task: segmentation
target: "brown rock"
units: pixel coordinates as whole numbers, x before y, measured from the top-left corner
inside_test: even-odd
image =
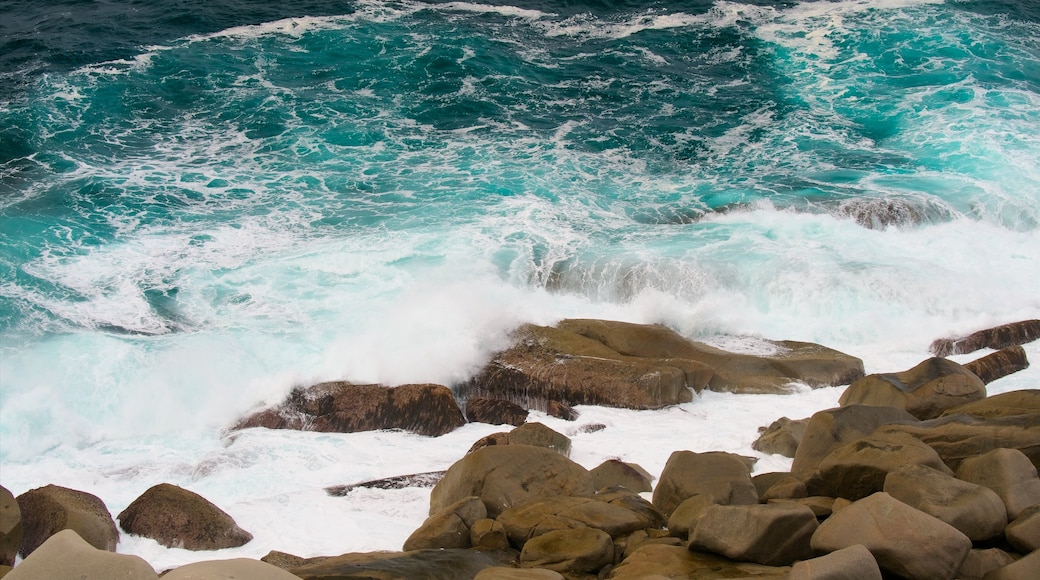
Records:
[[[908,435],[896,433],[885,437],[870,436],[859,439],[836,449],[821,462],[819,469],[820,476],[830,496],[857,500],[882,490],[887,474],[905,465],[921,465],[952,474],[933,448]]]
[[[765,428],[761,430],[761,434],[757,440],[752,443],[752,448],[758,451],[769,454],[778,454],[786,457],[793,458],[810,419],[792,420],[786,417],[782,417]]]
[[[503,565],[494,553],[472,550],[442,549],[438,550],[421,550],[409,552],[393,552],[346,554],[329,558],[289,570],[292,574],[304,580],[363,579],[370,580],[409,580],[419,578],[426,580],[457,580],[461,578],[472,578],[485,568]]]
[[[1040,567],[1040,551],[1033,551],[1020,559],[1003,567],[988,572],[984,575],[983,580],[1036,580],[1036,572]]]
[[[804,480],[817,470],[821,461],[833,451],[841,446],[871,434],[880,426],[897,422],[918,423],[917,419],[904,410],[893,408],[855,405],[818,411],[810,419],[792,462],[792,474]]]
[[[357,385],[345,382],[327,382],[304,388],[294,388],[287,400],[275,408],[262,411],[240,420],[232,429],[259,427],[345,433],[386,429],[402,429],[422,435],[437,436],[450,432],[465,424],[465,418],[455,401],[453,392],[445,386],[429,384],[417,384],[388,387],[380,385]]]
[[[588,527],[552,531],[533,538],[525,543],[520,555],[521,566],[531,568],[544,568],[561,572],[578,572],[595,573],[613,562],[614,548],[610,535],[603,531]]]
[[[936,450],[949,468],[956,470],[963,460],[975,457],[999,448],[1016,449],[1024,453],[1035,466],[1040,463],[1040,415],[1022,415],[981,419],[965,415],[953,415],[913,424],[891,424],[880,427],[876,434],[883,437],[899,432],[910,434]]]
[[[1025,320],[975,332],[965,337],[941,339],[934,341],[929,350],[937,356],[943,357],[953,354],[964,354],[985,348],[996,350],[1027,343],[1040,338],[1040,320]]]
[[[514,429],[508,433],[507,442],[512,445],[529,445],[547,448],[569,457],[571,446],[571,439],[539,422],[529,422]]]
[[[795,504],[759,504],[755,505],[713,505],[705,509],[691,533],[688,547],[692,550],[706,551],[719,554],[734,560],[748,561],[771,566],[784,566],[814,556],[809,541],[818,526],[816,515],[807,507]]]
[[[119,536],[114,522],[107,508],[99,498],[88,493],[53,485],[49,485],[28,491],[16,498],[21,515],[23,534],[20,553],[24,558],[29,555],[49,537],[63,529],[71,529],[90,545],[100,550],[115,551]]]
[[[884,491],[893,497],[956,528],[975,542],[992,539],[1002,534],[1007,521],[1003,503],[996,493],[985,487],[957,479],[947,474],[922,465],[906,465],[894,471],[890,472],[884,480]]]
[[[3,577],[8,580],[79,580],[88,579],[157,580],[158,576],[149,564],[138,556],[118,554],[96,548],[85,541],[73,529],[63,529],[50,536],[16,567]]]
[[[953,580],[972,544],[966,536],[947,524],[905,504],[883,492],[879,492],[837,511],[820,525],[811,540],[812,548],[819,553],[827,553],[859,544],[865,546],[874,556],[882,570],[913,580]]]
[[[572,408],[569,404],[556,400],[548,400],[543,411],[550,416],[564,420],[571,421],[577,420],[579,413]]]
[[[244,558],[197,562],[179,567],[163,575],[163,580],[237,580],[241,579],[256,580],[299,580],[298,577],[274,565],[257,560]]]
[[[500,522],[487,518],[476,520],[470,528],[470,543],[475,548],[483,550],[493,550],[497,551],[509,549],[509,541],[504,527]]]
[[[646,521],[645,529],[659,532],[664,535],[664,529],[667,519],[653,505],[639,494],[623,487],[601,488],[592,498],[625,509],[637,514]]]
[[[449,510],[446,510],[428,517],[421,526],[406,539],[403,545],[403,551],[409,551],[428,549],[465,549],[471,547],[470,530],[459,516]]]
[[[882,574],[874,557],[867,548],[861,545],[854,545],[819,557],[798,562],[792,566],[789,580],[882,580]]]
[[[685,539],[696,526],[705,510],[712,505],[718,505],[712,497],[708,495],[696,494],[682,501],[672,512],[667,521],[667,527],[670,535]]]
[[[623,487],[637,493],[651,491],[652,476],[639,465],[620,461],[615,459],[609,459],[590,471],[594,488],[599,489],[618,486]]]
[[[987,573],[1005,566],[1015,561],[1014,557],[998,548],[990,548],[988,549],[972,549],[962,564],[957,576],[958,580],[982,580]]]
[[[646,514],[635,511],[618,504],[587,497],[558,496],[526,503],[503,512],[498,518],[510,540],[514,546],[521,547],[530,539],[551,531],[589,527],[604,531],[612,537],[618,538],[640,529],[651,527],[655,523]]]
[[[1008,543],[1020,553],[1025,554],[1040,549],[1040,504],[1035,504],[1023,510],[1006,528],[1005,535]]]
[[[736,562],[717,555],[690,551],[683,547],[664,544],[645,543],[614,568],[608,576],[611,580],[645,580],[665,578],[679,578],[693,580],[703,580],[723,578],[786,578],[790,569],[786,567],[774,567],[751,563]]]
[[[520,569],[507,567],[493,567],[482,570],[475,576],[473,580],[564,580],[564,576],[558,572],[542,568],[524,568]]]
[[[435,471],[394,476],[352,484],[330,486],[325,488],[326,493],[331,496],[338,497],[345,496],[355,489],[361,488],[374,489],[395,489],[433,487],[444,475],[445,471]]]
[[[942,416],[946,416],[962,414],[984,419],[1016,416],[1021,415],[1040,415],[1040,389],[1028,389],[1007,392],[990,396],[984,399],[945,410]]]
[[[498,399],[491,399],[483,397],[475,397],[466,401],[465,415],[468,421],[499,425],[509,424],[515,426],[523,425],[527,420],[530,411],[511,402]]]
[[[807,497],[806,485],[800,480],[792,476],[787,476],[776,482],[763,492],[759,494],[760,502],[767,503],[775,499],[784,499],[803,498]]]
[[[783,498],[769,499],[767,503],[792,503],[806,506],[810,508],[819,519],[823,519],[830,516],[833,512],[836,499],[824,496],[811,496],[802,498]],[[843,499],[842,502],[849,502]]]
[[[956,474],[957,478],[986,487],[995,491],[1004,503],[1009,521],[1015,520],[1025,509],[1040,502],[1040,482],[1036,468],[1023,453],[1014,449],[995,449],[977,457],[965,459],[958,468]]]
[[[287,571],[294,568],[321,561],[328,557],[320,557],[306,558],[283,552],[273,550],[260,559],[263,562],[271,564]]]
[[[976,375],[986,384],[990,383],[1000,378],[1028,368],[1029,364],[1025,351],[1021,346],[1013,346],[998,351],[984,357],[965,364],[965,368]]]
[[[672,512],[681,502],[695,495],[703,495],[711,499],[712,503],[727,504],[758,504],[758,495],[750,476],[750,470],[745,460],[737,455],[721,452],[696,453],[689,451],[675,451],[670,456],[664,468],[659,481],[653,493],[653,503],[660,513],[670,516]]]
[[[905,410],[919,419],[929,419],[937,417],[947,409],[987,397],[985,385],[979,377],[955,362],[943,358],[933,357],[904,372],[869,375],[852,383],[839,399],[840,406],[857,405],[867,405],[893,407]]]
[[[525,445],[488,446],[468,454],[450,467],[443,478],[431,491],[431,513],[436,513],[458,500],[473,495],[480,497],[487,508],[489,517],[494,518],[512,506],[555,495],[592,495],[593,491],[590,473],[583,467],[552,450]]]
[[[128,533],[150,538],[165,546],[194,550],[212,550],[242,546],[252,539],[252,535],[238,527],[231,516],[198,494],[174,485],[164,483],[153,486],[132,502],[118,517],[122,529]]]
[[[8,489],[0,486],[0,566],[13,566],[15,560],[21,544],[23,534],[20,510],[18,504],[13,495]]]

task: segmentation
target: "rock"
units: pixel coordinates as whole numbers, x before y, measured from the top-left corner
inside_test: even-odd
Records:
[[[897,422],[918,423],[917,419],[902,409],[857,405],[852,405],[824,410],[815,413],[809,420],[792,462],[792,474],[804,480],[817,470],[821,461],[833,451],[841,446],[871,434],[880,426]]]
[[[550,416],[568,421],[573,421],[577,420],[579,413],[572,408],[569,404],[555,400],[551,400],[546,403],[545,413]]]
[[[975,332],[965,337],[941,339],[934,341],[930,347],[930,351],[937,356],[943,357],[953,354],[964,354],[985,348],[996,350],[1027,343],[1040,338],[1040,320],[1025,320]]]
[[[1035,504],[1023,510],[1006,528],[1005,535],[1008,543],[1020,553],[1025,554],[1040,549],[1040,504]]]
[[[984,575],[983,580],[1036,580],[1036,572],[1040,567],[1040,551],[1033,551],[1020,559],[1003,567],[988,572]]]
[[[742,457],[730,453],[718,452],[696,453],[689,451],[675,451],[670,456],[664,468],[653,494],[653,504],[661,514],[669,516],[681,502],[695,495],[703,495],[711,499],[711,503],[728,504],[758,504],[757,491],[751,479],[749,466]]]
[[[96,548],[84,540],[72,529],[63,529],[50,536],[35,549],[23,561],[3,578],[10,580],[80,580],[85,579],[156,580],[158,576],[149,564],[139,556],[116,554],[110,551]]]
[[[712,505],[718,505],[712,497],[708,495],[696,494],[682,501],[672,512],[667,521],[668,532],[673,536],[681,538],[687,538],[689,534],[696,526],[705,510]]]
[[[935,450],[909,435],[896,433],[886,437],[870,436],[859,439],[836,449],[821,462],[819,469],[820,478],[831,496],[857,500],[882,490],[887,474],[905,465],[922,465],[951,474]]]
[[[816,558],[796,562],[791,569],[789,580],[882,580],[882,574],[874,557],[866,547],[857,544]]]
[[[833,512],[836,499],[824,496],[811,496],[800,498],[781,498],[769,499],[767,503],[792,503],[806,506],[812,510],[818,519],[824,519],[830,516]],[[840,501],[849,502],[844,499]]]
[[[979,359],[966,363],[965,368],[980,378],[986,385],[1000,378],[1028,368],[1029,364],[1025,351],[1021,346],[1014,346],[1003,349]]]
[[[850,384],[839,400],[840,406],[857,405],[867,405],[891,407],[903,409],[921,420],[936,418],[947,409],[987,397],[985,385],[980,378],[959,364],[944,358],[933,357],[906,371],[895,373],[871,374]]]
[[[404,552],[361,553],[336,556],[288,570],[294,575],[303,580],[365,579],[370,580],[409,580],[420,578],[427,580],[457,580],[461,578],[472,578],[484,569],[504,564],[492,553],[472,550],[441,549]]]
[[[480,497],[486,506],[489,517],[496,518],[504,511],[515,505],[555,495],[591,495],[593,491],[590,474],[585,468],[555,452],[544,448],[525,445],[488,446],[468,454],[451,466],[431,492],[431,514],[442,510],[459,499],[474,495]]]
[[[326,494],[336,497],[344,496],[355,489],[361,488],[376,489],[401,489],[413,487],[419,488],[432,487],[444,476],[445,471],[428,472],[396,476],[352,484],[325,487]]]
[[[1012,391],[990,396],[984,399],[945,410],[942,417],[961,414],[968,415],[981,419],[1012,417],[1020,415],[1040,415],[1040,389],[1029,389]]]
[[[609,487],[620,486],[637,493],[642,492],[648,492],[652,490],[651,482],[653,478],[647,471],[637,464],[628,463],[615,459],[608,459],[590,471],[593,487],[598,490]]]
[[[713,505],[705,509],[690,535],[688,549],[716,553],[734,560],[748,561],[771,566],[785,566],[814,556],[809,541],[818,526],[816,515],[807,507],[795,504],[759,504],[755,505]]]
[[[426,519],[422,525],[406,539],[403,549],[407,551],[411,551],[424,549],[453,548],[463,549],[471,547],[471,527],[477,520],[487,519],[487,511],[482,501],[476,496],[471,496],[459,500],[435,514]]]
[[[913,580],[953,580],[972,545],[970,539],[950,525],[911,507],[883,492],[878,492],[837,511],[820,525],[811,540],[811,547],[819,553],[826,553],[861,544],[873,554],[882,570]]]
[[[499,425],[506,424],[516,426],[523,425],[527,420],[530,411],[511,402],[498,399],[491,399],[483,397],[474,397],[466,401],[465,415],[468,421]]]
[[[665,578],[679,578],[693,580],[703,580],[723,578],[786,578],[789,570],[787,567],[772,567],[751,563],[737,562],[712,554],[690,551],[683,547],[663,544],[645,543],[614,568],[608,577],[612,580],[645,580]]]
[[[1040,502],[1040,482],[1036,468],[1023,453],[1017,450],[999,448],[978,456],[965,459],[955,472],[958,479],[984,486],[995,491],[1004,503],[1009,521],[1015,520],[1025,509]]]
[[[543,568],[563,572],[583,572],[596,574],[601,568],[612,563],[614,556],[614,546],[610,535],[601,530],[586,527],[551,531],[526,541],[520,555],[520,566],[530,568]]]
[[[564,576],[558,572],[542,568],[525,568],[521,569],[506,567],[493,567],[482,570],[475,576],[473,580],[564,580]]]
[[[769,454],[778,454],[786,457],[793,458],[810,419],[792,420],[786,417],[782,417],[765,428],[757,440],[752,443],[752,448],[758,451]]]
[[[286,401],[274,408],[258,412],[239,421],[232,429],[258,427],[346,433],[384,429],[401,429],[422,435],[437,436],[450,432],[466,423],[465,418],[455,401],[453,392],[445,386],[430,384],[414,384],[391,387],[379,385],[357,385],[345,382],[327,382],[304,388],[294,388]]]
[[[568,457],[571,447],[571,439],[539,422],[529,422],[510,431],[507,438],[510,445],[529,445],[547,448]]]
[[[500,522],[489,518],[485,518],[476,521],[470,528],[470,542],[472,547],[483,550],[505,550],[509,548],[509,540],[504,527]]]
[[[667,519],[653,505],[639,494],[623,487],[601,488],[592,498],[596,500],[620,507],[635,513],[645,521],[644,529],[657,531],[664,535],[664,529]]]
[[[905,465],[895,471],[889,472],[884,481],[884,491],[893,497],[958,529],[974,542],[992,539],[1001,535],[1007,523],[1003,502],[996,493],[985,487],[957,479],[946,473],[921,465]]]
[[[953,415],[911,424],[889,424],[878,428],[876,435],[884,437],[900,432],[910,434],[936,450],[949,468],[956,470],[963,460],[975,457],[999,448],[1016,449],[1024,453],[1035,466],[1040,464],[1040,414],[981,419],[965,415]]]
[[[16,498],[21,515],[23,534],[20,551],[23,558],[28,556],[49,537],[63,529],[72,529],[82,539],[95,548],[114,552],[119,539],[119,534],[111,515],[103,502],[97,497],[88,493],[54,485],[49,485],[28,491]]]
[[[648,528],[660,523],[648,514],[629,509],[622,505],[587,497],[557,496],[527,503],[505,511],[496,519],[503,527],[512,544],[517,547],[522,547],[531,539],[548,532],[585,527],[591,527],[605,532],[613,538],[619,538],[637,530]]]
[[[174,485],[164,483],[153,486],[132,502],[118,517],[121,528],[128,533],[153,539],[163,546],[195,550],[214,550],[241,546],[252,540],[252,535],[239,527],[231,516],[198,494]]]
[[[972,549],[962,564],[957,576],[958,580],[981,580],[989,572],[1005,566],[1015,561],[1015,558],[1006,552],[997,548]]]
[[[7,488],[0,486],[0,566],[13,566],[22,541],[23,532],[20,512],[17,501],[13,495]]]
[[[324,556],[309,558],[305,558],[284,552],[276,551],[271,551],[259,560],[278,567],[287,571],[294,568],[322,561],[328,558]]]
[[[298,577],[274,565],[257,560],[244,558],[235,559],[197,562],[179,567],[163,575],[163,580],[299,580]]]

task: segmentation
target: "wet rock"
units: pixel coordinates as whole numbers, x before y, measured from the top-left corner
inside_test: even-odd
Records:
[[[1021,346],[1012,346],[967,363],[963,366],[977,376],[986,384],[1014,373],[1028,368],[1029,364],[1025,351]]]
[[[467,420],[494,425],[502,425],[506,424],[516,426],[524,424],[527,420],[530,411],[511,402],[498,399],[491,399],[483,397],[475,397],[466,401],[466,407],[465,412]]]
[[[998,448],[976,457],[967,458],[957,467],[956,475],[958,479],[984,486],[994,491],[1004,503],[1009,521],[1015,520],[1024,510],[1040,502],[1040,482],[1036,468],[1023,453],[1014,449]]]
[[[48,538],[63,529],[71,529],[90,545],[100,550],[115,551],[119,536],[115,523],[105,504],[97,497],[89,493],[53,485],[49,485],[28,491],[16,498],[21,515],[23,535],[19,553],[26,558]]]
[[[402,489],[412,487],[422,488],[427,487],[433,487],[444,475],[445,471],[435,471],[396,476],[352,484],[332,486],[324,488],[329,496],[344,496],[355,489],[361,488],[376,489]]]
[[[883,492],[956,528],[975,542],[996,538],[1003,533],[1007,520],[1003,502],[995,492],[985,487],[957,479],[946,473],[921,465],[906,465],[886,475]]]
[[[933,342],[929,350],[937,356],[943,357],[953,354],[964,354],[985,348],[996,350],[1027,343],[1040,338],[1040,320],[1026,320],[979,331],[964,337],[940,339]]]
[[[529,445],[546,448],[557,452],[565,456],[569,456],[572,441],[566,436],[539,422],[531,422],[522,425],[508,432],[491,434],[480,439],[473,444],[468,452],[471,453],[475,450],[490,446],[501,445]]]
[[[465,418],[455,401],[454,394],[445,386],[430,384],[416,384],[388,387],[381,385],[358,385],[345,382],[327,382],[304,388],[294,388],[285,402],[273,408],[258,412],[239,421],[232,429],[256,427],[346,433],[386,429],[401,429],[422,435],[437,436],[450,432],[466,423]]]
[[[876,560],[867,548],[861,545],[854,545],[822,556],[797,562],[792,566],[789,580],[882,580],[882,575]]]
[[[653,503],[660,513],[670,516],[677,506],[685,500],[696,495],[702,495],[710,499],[712,503],[727,504],[758,504],[757,491],[750,477],[750,469],[744,458],[730,453],[718,452],[696,453],[689,451],[676,451],[671,454],[663,470],[658,483],[653,493]]]
[[[792,420],[786,417],[782,417],[765,428],[760,430],[761,434],[757,440],[752,443],[752,448],[758,451],[769,454],[778,454],[786,457],[793,458],[810,419]]]
[[[108,550],[96,548],[84,540],[72,529],[63,529],[50,536],[16,567],[3,578],[10,580],[74,580],[91,579],[156,580],[158,577],[153,568],[139,556],[116,554]]]
[[[812,548],[819,553],[827,553],[861,544],[873,554],[882,570],[912,580],[953,580],[972,546],[971,540],[951,526],[905,504],[883,492],[878,492],[837,511],[820,525],[811,540]]]
[[[885,373],[869,375],[850,384],[839,400],[840,406],[857,405],[867,405],[893,407],[903,409],[922,420],[938,417],[944,410],[987,397],[985,385],[981,379],[961,365],[944,358],[933,357],[906,371],[895,373]]]
[[[192,550],[214,550],[241,546],[252,540],[252,535],[239,527],[231,516],[198,494],[174,485],[164,483],[153,486],[132,502],[118,517],[122,529],[128,533],[154,539],[161,545]]]
[[[705,509],[690,535],[689,549],[716,553],[735,560],[752,562],[772,566],[784,566],[814,556],[809,541],[818,526],[816,515],[807,507],[795,504],[759,504],[755,505],[713,505]]]
[[[470,496],[479,496],[486,506],[489,517],[495,518],[510,507],[540,498],[556,495],[591,495],[593,491],[590,474],[585,468],[555,452],[544,448],[525,445],[488,446],[468,454],[451,466],[431,492],[431,514],[440,511],[457,500]]]

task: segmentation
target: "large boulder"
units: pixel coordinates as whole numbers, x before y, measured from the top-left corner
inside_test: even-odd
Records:
[[[276,566],[261,561],[243,558],[197,562],[181,566],[163,575],[162,580],[300,580],[298,577]]]
[[[1005,534],[1008,543],[1019,552],[1025,554],[1040,549],[1040,502],[1024,510],[1006,527]]]
[[[121,528],[128,533],[154,539],[161,545],[192,550],[214,550],[241,546],[253,539],[252,535],[239,527],[231,516],[198,494],[171,484],[162,483],[151,487],[129,505],[118,517]]]
[[[651,491],[653,478],[647,471],[637,464],[623,462],[616,459],[609,459],[591,470],[592,481],[595,489],[599,490],[604,488],[620,486],[637,493]]]
[[[943,357],[953,354],[964,354],[985,348],[996,350],[1027,343],[1040,338],[1040,320],[1025,320],[975,332],[967,336],[954,338],[939,339],[933,342],[930,348],[931,352],[937,356]]]
[[[827,553],[861,544],[873,554],[882,570],[912,580],[953,580],[972,546],[971,540],[953,527],[882,492],[879,492],[842,508],[822,523],[813,535],[811,542],[812,548],[820,553]]]
[[[754,505],[714,505],[707,508],[690,534],[688,547],[692,550],[706,551],[719,554],[734,560],[747,561],[772,566],[785,566],[814,556],[809,542],[819,523],[811,508],[795,504],[758,504]]]
[[[1020,450],[1035,466],[1040,464],[1040,413],[1005,417],[979,418],[963,415],[953,415],[911,424],[906,423],[885,425],[879,428],[875,434],[883,437],[900,432],[910,434],[936,450],[947,466],[955,470],[965,459],[979,456],[993,450],[1003,448]]]
[[[327,558],[290,569],[290,573],[303,580],[365,579],[370,580],[409,580],[420,578],[427,580],[457,580],[461,578],[472,578],[486,568],[501,566],[503,563],[496,553],[464,549],[437,549],[402,552],[353,553]]]
[[[468,421],[499,425],[507,424],[517,426],[524,424],[527,420],[529,414],[528,410],[512,402],[498,399],[492,399],[484,397],[474,397],[467,400],[465,404],[465,414]]]
[[[671,578],[693,580],[712,580],[722,578],[767,578],[786,579],[790,569],[786,567],[775,567],[752,563],[738,562],[713,554],[691,551],[684,547],[650,542],[643,544],[614,568],[608,576],[609,580],[658,580],[662,578]]]
[[[778,454],[786,457],[793,458],[810,419],[792,420],[786,417],[782,417],[768,426],[760,429],[760,436],[752,444],[752,448],[758,451],[769,454]]]
[[[965,364],[965,368],[977,376],[986,384],[1008,375],[1028,368],[1029,364],[1025,351],[1020,345],[1002,349],[996,352]]]
[[[586,527],[551,531],[533,538],[525,543],[520,555],[521,567],[541,568],[568,573],[589,573],[594,574],[604,567],[612,563],[614,556],[614,546],[610,535],[599,529]]]
[[[894,434],[888,437],[867,436],[845,445],[835,450],[822,461],[819,468],[819,474],[830,496],[856,500],[882,490],[887,475],[905,465],[922,465],[953,475],[933,448],[906,434]]]
[[[822,460],[839,447],[871,434],[880,426],[895,423],[917,423],[918,419],[901,409],[859,405],[852,405],[823,410],[813,414],[808,423],[793,459],[791,471],[795,476],[805,479],[817,470]]]
[[[48,538],[63,529],[71,529],[90,545],[100,550],[115,551],[119,538],[119,533],[109,511],[101,499],[89,493],[53,485],[49,485],[28,491],[16,497],[22,520],[23,535],[20,550],[22,557],[27,557]]]
[[[7,580],[81,580],[86,579],[157,580],[158,576],[152,567],[144,560],[138,556],[118,554],[96,548],[84,540],[73,529],[63,529],[50,536],[16,567],[3,578]]]
[[[523,504],[505,511],[497,518],[513,545],[520,548],[533,538],[551,531],[589,527],[604,531],[613,538],[619,538],[637,530],[654,527],[660,523],[653,515],[630,509],[622,503],[601,501],[596,497],[557,496]]]
[[[594,491],[588,470],[558,453],[548,449],[525,445],[488,446],[468,454],[451,466],[431,492],[430,514],[436,513],[458,500],[470,496],[479,496],[486,506],[489,517],[495,518],[508,508],[536,499],[557,495],[590,495]]]
[[[653,493],[653,503],[659,512],[668,516],[685,500],[696,495],[703,495],[713,503],[728,505],[751,504],[758,504],[758,494],[750,475],[751,470],[745,458],[731,453],[719,452],[696,453],[689,451],[674,451],[668,459]]]
[[[857,405],[867,405],[893,407],[905,410],[919,419],[930,419],[938,416],[947,409],[987,397],[985,383],[977,376],[959,364],[944,358],[933,357],[904,372],[872,374],[851,383],[839,399],[840,406]]]
[[[906,465],[888,474],[884,481],[883,491],[903,502],[951,525],[969,537],[973,542],[993,539],[1001,535],[1008,522],[1003,502],[995,492],[985,487],[957,479],[941,471],[922,465]]]
[[[1040,415],[1040,389],[1023,389],[993,395],[983,399],[948,409],[941,415],[946,416],[962,414],[981,419],[1012,417],[1020,415]]]
[[[819,557],[797,562],[792,566],[789,580],[882,580],[882,574],[874,557],[866,547],[857,544]]]
[[[465,424],[466,420],[449,387],[432,384],[413,384],[391,387],[380,385],[359,385],[346,382],[325,382],[306,388],[294,388],[286,400],[278,406],[247,416],[234,425],[233,429],[256,427],[346,433],[387,429],[401,429],[422,435],[439,436],[452,431]]]
[[[487,519],[487,511],[482,501],[475,495],[460,500],[427,518],[421,526],[406,539],[403,546],[404,551],[427,549],[454,548],[463,549],[471,547],[471,528],[478,521]]]
[[[0,486],[0,566],[13,566],[15,560],[21,544],[23,534],[21,516],[17,501],[11,492],[6,488]]]
[[[1014,520],[1027,508],[1040,502],[1040,481],[1037,470],[1024,454],[1017,450],[1000,448],[990,451],[979,456],[965,459],[959,466],[955,475],[960,479],[987,487],[995,492],[1005,504],[1008,521]]]

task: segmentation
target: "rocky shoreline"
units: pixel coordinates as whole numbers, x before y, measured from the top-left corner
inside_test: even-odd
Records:
[[[521,578],[922,578],[1033,579],[1040,566],[1040,389],[1018,390],[987,397],[986,384],[1029,366],[1021,344],[1040,338],[1040,321],[1030,320],[932,343],[934,356],[905,371],[865,375],[861,360],[814,343],[763,341],[755,352],[735,353],[685,339],[665,327],[598,320],[565,320],[553,327],[526,325],[515,331],[514,342],[465,384],[384,386],[329,383],[297,388],[279,405],[250,414],[229,430],[259,427],[344,432],[399,428],[428,436],[444,435],[468,421],[515,426],[512,430],[482,438],[448,470],[352,486],[432,485],[429,516],[397,552],[358,553],[306,559],[275,551],[262,558],[198,562],[162,574],[172,579],[478,578],[482,580]],[[159,575],[140,557],[113,553],[121,532],[155,539],[159,544],[197,550],[223,549],[248,543],[253,537],[216,506],[189,490],[159,483],[113,519],[102,500],[86,492],[50,485],[15,496],[0,487],[0,576],[13,579],[155,578]],[[576,404],[651,410],[687,402],[702,390],[748,393],[783,393],[795,386],[847,385],[838,407],[795,420],[784,417],[764,429],[754,449],[794,458],[790,472],[751,475],[755,459],[729,453],[676,450],[656,477],[635,465],[611,459],[591,471],[569,459],[569,438],[527,418],[531,409],[574,420]],[[997,352],[961,366],[941,356],[992,348]],[[351,485],[327,489],[331,495],[346,493]]]

